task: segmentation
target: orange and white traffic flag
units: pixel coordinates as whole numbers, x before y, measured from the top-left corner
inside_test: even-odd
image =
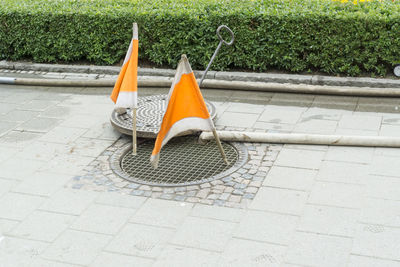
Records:
[[[133,36],[121,70],[110,97],[115,104],[115,110],[119,113],[125,112],[126,108],[137,108],[137,80],[138,58],[138,28],[136,22],[133,25]]]
[[[191,130],[206,131],[211,131],[214,129],[214,125],[211,119],[193,72],[186,56],[187,55],[183,55],[178,65],[176,74],[167,99],[167,107],[157,137],[150,161],[154,168],[157,168],[161,149],[171,138],[183,132]]]

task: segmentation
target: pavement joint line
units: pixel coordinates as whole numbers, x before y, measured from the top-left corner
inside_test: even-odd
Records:
[[[364,254],[350,253],[350,255],[359,256],[371,258],[383,260],[387,260],[396,262],[400,262],[400,260],[395,259],[391,258],[375,257],[377,256],[368,255]]]
[[[145,223],[132,222],[128,221],[127,224],[141,225],[153,227],[155,228],[159,228],[171,230],[175,230],[178,228],[174,227],[160,225],[156,225]]]
[[[306,202],[305,205],[312,205],[326,207],[340,208],[343,209],[358,210],[362,209],[360,208],[353,208],[340,206],[325,204],[314,203],[310,202]]]
[[[320,236],[336,237],[340,238],[353,239],[355,238],[351,236],[340,235],[334,234],[329,234],[321,232],[308,231],[304,230],[295,230],[295,232],[305,233],[316,234]]]
[[[235,236],[233,233],[232,238],[235,239],[244,240],[249,241],[256,242],[264,244],[276,245],[281,246],[287,247],[289,246],[288,244],[278,243],[269,241],[265,241],[257,240],[243,237]]]

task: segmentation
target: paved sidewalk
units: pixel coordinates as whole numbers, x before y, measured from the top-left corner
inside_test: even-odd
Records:
[[[126,192],[73,187],[76,178],[109,147],[122,137],[110,126],[109,119],[113,106],[108,97],[111,88],[48,88],[0,85],[0,267],[6,267],[151,266],[400,266],[400,149],[293,145],[282,145],[272,160],[273,150],[265,150],[265,156],[257,157],[256,152],[250,154],[251,164],[263,166],[263,176],[254,198],[244,202],[241,208],[225,207],[222,201],[211,205],[132,195]],[[301,95],[212,90],[203,90],[205,97],[216,105],[218,114],[216,124],[219,129],[257,131],[359,135],[400,136],[400,99]],[[167,93],[168,89],[145,89],[139,89],[139,95]],[[261,174],[253,174],[249,170],[246,174],[249,179]]]

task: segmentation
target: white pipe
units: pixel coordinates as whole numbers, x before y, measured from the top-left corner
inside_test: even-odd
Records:
[[[0,77],[0,84],[15,84],[15,80],[17,79],[10,77]]]
[[[276,143],[298,144],[319,145],[351,146],[383,147],[400,147],[400,137],[369,136],[355,136],[333,135],[307,134],[299,134],[293,133],[289,134],[285,133],[270,133],[248,132],[226,131],[217,131],[219,138],[224,141],[245,142]],[[203,132],[200,136],[200,141],[212,140],[214,138],[212,132]]]

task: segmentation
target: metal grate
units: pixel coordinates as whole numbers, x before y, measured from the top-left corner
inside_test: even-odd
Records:
[[[138,152],[136,156],[132,156],[130,144],[126,145],[122,150],[113,157],[112,163],[112,167],[115,172],[124,178],[131,181],[143,184],[162,186],[177,186],[197,184],[202,183],[223,177],[233,172],[243,165],[245,160],[247,160],[247,153],[242,145],[236,144],[235,147],[228,143],[222,143],[224,149],[230,165],[226,166],[222,159],[216,143],[212,141],[206,144],[198,144],[197,137],[190,136],[182,137],[174,138],[161,150],[159,167],[154,170],[150,164],[149,159],[154,146],[154,141],[147,141],[139,145],[137,150]]]
[[[157,135],[167,103],[166,102],[167,95],[152,95],[154,96],[140,97],[138,98],[137,121],[137,136],[147,138],[155,138]],[[113,127],[123,134],[132,135],[132,121],[131,110],[128,108],[127,113],[120,115],[113,111],[110,120]],[[205,100],[206,105],[212,119],[214,119],[216,115],[216,109],[214,105],[209,101]]]

